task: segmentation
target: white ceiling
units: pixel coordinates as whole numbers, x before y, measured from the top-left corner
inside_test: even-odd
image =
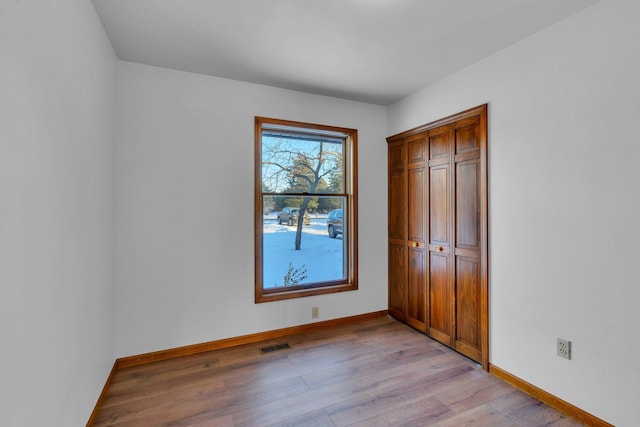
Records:
[[[595,0],[92,0],[120,59],[145,64],[383,105],[387,105],[599,1]]]

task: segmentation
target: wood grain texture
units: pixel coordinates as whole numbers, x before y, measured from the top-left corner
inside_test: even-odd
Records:
[[[389,285],[388,300],[388,311],[394,317],[403,321],[407,321],[407,282],[408,278],[407,257],[407,234],[408,226],[406,213],[408,208],[407,203],[407,147],[404,139],[389,141],[388,148],[388,249],[388,281]]]
[[[484,371],[478,364],[407,326],[386,316],[374,316],[368,318],[289,335],[118,370],[96,414],[93,426],[388,426],[394,425],[417,426],[434,425],[438,426],[483,425],[528,426],[539,425],[570,426],[579,424]],[[261,355],[260,348],[287,342],[291,348]]]
[[[543,390],[496,366],[491,364],[489,372],[499,378],[519,389],[538,400],[554,408],[558,411],[567,415],[573,419],[577,420],[588,426],[595,427],[613,427],[613,425]]]
[[[93,425],[96,419],[99,408],[103,405],[107,392],[110,388],[116,374],[119,368],[118,361],[116,360],[113,365],[111,370],[106,380],[100,395],[87,423],[87,427]]]
[[[255,302],[260,303],[348,291],[354,291],[358,289],[358,159],[358,130],[354,129],[255,116],[254,125],[254,238],[255,257],[254,261],[255,271]],[[263,204],[263,195],[262,168],[262,139],[263,129],[275,128],[294,128],[296,133],[325,137],[330,133],[344,136],[344,146],[343,160],[344,174],[343,178],[344,194],[334,193],[324,195],[341,196],[346,198],[346,222],[343,235],[346,243],[347,279],[333,282],[326,282],[294,286],[264,288],[263,283],[263,223],[264,219]],[[286,193],[291,196],[308,196],[308,193]]]
[[[468,357],[481,363],[485,370],[489,370],[488,309],[488,246],[487,105],[485,104],[388,138],[389,162],[389,314]],[[407,152],[406,156],[399,155],[402,148]]]
[[[406,258],[407,274],[406,278],[407,288],[405,307],[406,321],[409,325],[426,334],[427,326],[427,261],[425,256],[427,240],[427,207],[425,193],[427,187],[426,164],[426,132],[406,138],[408,155],[407,174],[407,207],[406,211],[407,221]]]
[[[385,310],[375,312],[301,325],[225,339],[201,343],[154,352],[120,358],[116,361],[119,369],[151,363],[210,351],[279,338],[289,335],[310,332],[319,329],[351,323],[372,318],[386,316],[387,311]]]

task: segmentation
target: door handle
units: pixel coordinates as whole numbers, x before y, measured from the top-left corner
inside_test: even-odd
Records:
[[[414,247],[414,248],[419,246],[419,243],[414,241],[415,242],[411,242],[411,246]]]

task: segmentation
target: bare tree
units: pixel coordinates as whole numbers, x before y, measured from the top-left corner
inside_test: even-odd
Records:
[[[336,176],[341,176],[342,164],[342,158],[341,145],[332,142],[322,141],[304,141],[290,140],[286,138],[275,138],[263,140],[263,181],[278,194],[291,194],[302,199],[299,209],[295,241],[295,250],[300,250],[303,224],[309,205],[320,186],[324,184],[326,187],[326,180]]]

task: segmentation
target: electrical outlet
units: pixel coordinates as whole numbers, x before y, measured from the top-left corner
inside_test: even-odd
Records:
[[[557,338],[557,355],[559,356],[570,360],[571,358],[571,343],[569,340],[565,340],[560,338]]]
[[[312,318],[314,319],[319,317],[319,307],[317,306],[313,306],[312,309]]]

